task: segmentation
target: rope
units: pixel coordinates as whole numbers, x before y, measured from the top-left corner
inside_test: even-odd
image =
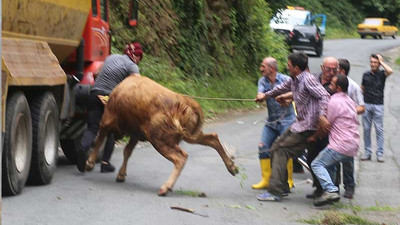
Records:
[[[182,94],[184,96],[196,99],[208,100],[212,100],[229,101],[248,101],[255,102],[255,99],[245,99],[229,98],[221,98],[205,97],[194,96]]]

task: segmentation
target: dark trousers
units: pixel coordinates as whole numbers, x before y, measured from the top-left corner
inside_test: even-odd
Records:
[[[99,129],[99,125],[104,111],[104,105],[97,96],[97,95],[102,93],[91,93],[88,100],[88,112],[87,127],[83,134],[81,141],[81,147],[80,145],[81,150],[87,153],[88,152],[96,137],[97,133]],[[102,160],[106,162],[110,162],[109,161],[113,152],[114,144],[115,144],[114,135],[110,133],[107,138],[106,144],[105,144],[103,156]]]
[[[289,190],[287,179],[287,169],[286,167],[288,159],[302,154],[305,149],[314,149],[314,143],[307,143],[307,138],[311,136],[315,131],[307,131],[299,133],[290,132],[290,128],[277,140],[273,144],[270,150],[271,154],[271,165],[272,167],[270,181],[268,191],[273,194],[278,196],[282,196],[283,191]]]
[[[307,163],[311,169],[311,165],[312,162],[324,148],[328,145],[329,141],[329,136],[327,136],[322,139],[321,139],[316,142],[314,150],[308,150],[307,157]],[[341,182],[340,183],[341,177],[341,172],[340,174],[341,168],[340,163],[337,164],[332,166],[328,168],[327,168],[329,173],[330,173],[332,179],[337,187]],[[318,179],[312,170],[311,171],[311,172],[313,179],[313,187],[316,187],[317,190],[322,191],[324,191],[323,190]]]

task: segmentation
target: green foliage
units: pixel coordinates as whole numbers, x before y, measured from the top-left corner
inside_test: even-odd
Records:
[[[397,58],[395,62],[396,62],[397,65],[400,65],[400,57],[398,58]]]
[[[258,68],[263,58],[270,55],[278,59],[281,71],[285,68],[288,51],[283,39],[270,30],[268,22],[272,12],[264,0],[249,0],[245,1],[233,0],[157,0],[140,1],[139,12],[139,22],[137,27],[131,28],[126,24],[129,0],[110,0],[110,18],[113,36],[112,41],[112,53],[120,53],[126,43],[134,39],[142,43],[144,50],[144,57],[140,65],[140,73],[177,92],[193,96],[225,98],[252,99],[256,96],[256,83],[259,76]],[[254,102],[205,100],[197,99],[208,116],[229,109],[256,107]]]

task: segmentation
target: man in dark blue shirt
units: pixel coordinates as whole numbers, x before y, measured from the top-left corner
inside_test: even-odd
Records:
[[[377,146],[378,148],[376,152],[378,162],[384,162],[384,131],[383,127],[384,107],[384,90],[386,78],[394,72],[387,64],[383,62],[383,57],[378,54],[372,54],[370,58],[370,64],[371,70],[364,73],[363,76],[361,88],[362,88],[364,94],[365,108],[365,112],[363,115],[364,143],[365,149],[364,155],[360,159],[364,161],[367,160],[371,160],[372,151],[371,150],[371,128],[373,122],[376,130],[377,140]],[[384,70],[379,70],[381,64]]]

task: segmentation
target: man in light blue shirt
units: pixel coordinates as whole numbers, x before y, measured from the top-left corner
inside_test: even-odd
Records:
[[[262,178],[259,183],[252,185],[252,189],[266,189],[268,186],[271,173],[271,166],[269,149],[276,138],[282,135],[296,119],[293,107],[291,103],[289,106],[283,107],[273,98],[269,98],[265,99],[268,110],[268,116],[264,125],[260,141],[258,146],[259,150],[259,156],[262,174]],[[279,85],[290,78],[290,77],[277,72],[278,67],[277,62],[273,57],[267,57],[262,62],[260,66],[260,71],[262,75],[258,82],[258,94],[262,94],[272,89],[277,85]],[[288,173],[288,183],[290,188],[293,187],[293,180],[292,176],[293,170],[293,162],[290,158],[287,165]]]

